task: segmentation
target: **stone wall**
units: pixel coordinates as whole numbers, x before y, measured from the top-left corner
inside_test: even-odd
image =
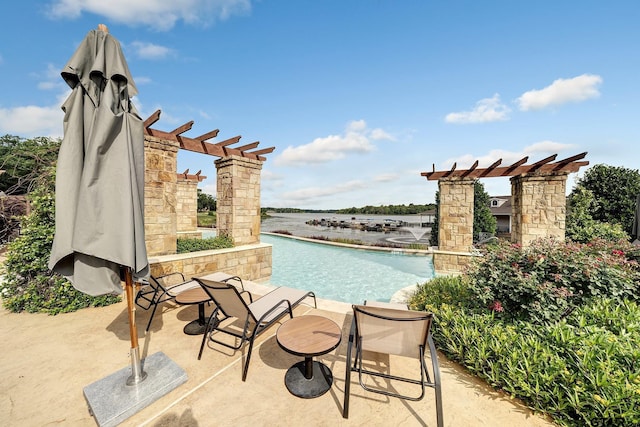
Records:
[[[174,272],[181,272],[188,278],[205,275],[216,272],[222,272],[239,276],[244,279],[254,281],[261,281],[270,278],[272,273],[272,245],[259,243],[252,245],[246,245],[233,248],[204,251],[194,253],[158,256],[149,259],[151,267],[151,275],[160,276]]]
[[[237,246],[253,244],[259,242],[260,226],[260,174],[263,162],[236,156],[230,156],[217,160],[215,164],[217,169],[217,225],[218,235],[228,235],[233,238],[234,244]]]
[[[512,190],[512,211],[513,221],[511,241],[527,247],[532,241],[542,237],[554,237],[564,241],[565,236],[566,216],[566,190],[567,172],[558,174],[524,175],[511,178]]]
[[[438,181],[439,189],[439,216],[438,249],[444,251],[467,252],[471,250],[473,243],[474,188],[474,180],[457,178],[450,179],[442,179]]]
[[[176,213],[177,177],[176,173],[177,167],[177,155],[179,147],[178,142],[165,140],[145,135],[145,205],[144,209],[145,215],[145,234],[147,251],[149,256],[169,254],[176,254],[176,245],[177,220]]]
[[[177,232],[193,232],[197,230],[197,193],[198,181],[190,180],[183,178],[178,178],[177,181],[176,204],[176,212]]]
[[[469,252],[450,252],[437,250],[433,252],[433,257],[434,269],[437,275],[460,274],[476,255]]]

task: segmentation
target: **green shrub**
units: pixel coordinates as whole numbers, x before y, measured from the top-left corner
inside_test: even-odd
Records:
[[[8,244],[4,280],[0,285],[0,290],[4,307],[14,312],[45,312],[51,314],[70,312],[90,306],[105,306],[120,301],[120,297],[112,295],[93,297],[78,291],[63,277],[50,271],[47,266],[51,249],[55,227],[55,201],[53,193],[47,185],[41,185],[30,194],[31,214],[21,218],[21,233],[19,237]]]
[[[437,347],[451,359],[460,363],[495,387],[521,399],[533,409],[551,415],[558,424],[574,426],[635,426],[640,424],[640,356],[640,309],[635,302],[606,299],[592,302],[578,309],[561,321],[547,325],[536,325],[523,321],[508,322],[495,318],[494,313],[478,313],[462,308],[444,304],[434,311],[438,328],[434,328],[434,337]]]
[[[219,236],[204,239],[196,238],[177,238],[177,253],[185,253],[216,249],[231,248],[234,246],[233,239],[227,236]]]
[[[425,311],[434,311],[445,305],[457,308],[461,308],[465,307],[469,308],[474,306],[473,295],[469,287],[468,280],[463,276],[437,276],[421,285],[418,285],[415,292],[410,301],[410,308],[414,310]]]
[[[600,240],[585,244],[558,241],[551,239],[539,239],[526,248],[504,242],[487,247],[483,257],[475,258],[466,273],[470,287],[480,302],[495,312],[497,317],[530,320],[538,323],[556,320],[566,315],[584,302],[596,298],[610,297],[618,300],[639,298],[640,268],[636,260],[638,250],[626,241],[612,242]]]

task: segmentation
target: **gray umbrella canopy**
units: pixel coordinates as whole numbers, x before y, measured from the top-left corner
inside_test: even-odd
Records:
[[[64,113],[64,135],[57,162],[55,235],[48,267],[69,279],[75,288],[91,296],[122,292],[120,267],[130,267],[135,279],[147,276],[149,269],[145,244],[144,221],[144,150],[143,123],[130,99],[137,91],[118,41],[105,31],[91,30],[61,72],[62,76],[73,91],[62,107]]]

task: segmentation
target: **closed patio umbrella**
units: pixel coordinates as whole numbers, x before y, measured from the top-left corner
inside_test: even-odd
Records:
[[[122,292],[120,269],[128,266],[139,278],[148,275],[143,216],[144,194],[144,152],[143,123],[130,99],[137,91],[118,41],[105,31],[91,30],[62,71],[62,77],[73,91],[64,104],[64,136],[58,157],[56,183],[56,230],[49,265],[52,270],[68,278],[76,289],[93,296]]]
[[[160,352],[146,358],[144,373],[140,361],[133,295],[133,281],[148,276],[149,267],[145,245],[144,220],[144,147],[143,122],[131,101],[137,91],[118,41],[109,34],[105,26],[100,25],[97,30],[90,31],[62,70],[62,77],[73,91],[62,106],[64,113],[64,135],[58,158],[56,176],[56,219],[55,234],[49,264],[50,268],[68,278],[76,289],[93,296],[122,293],[122,280],[124,276],[131,343],[131,375],[124,381],[129,372],[126,368],[85,388],[84,393],[100,426],[115,425],[186,380],[186,373]],[[151,380],[144,381],[150,371],[163,371],[162,375],[150,375]]]

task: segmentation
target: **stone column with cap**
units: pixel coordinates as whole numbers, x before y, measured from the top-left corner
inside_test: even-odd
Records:
[[[536,174],[516,176],[511,178],[512,194],[512,214],[513,220],[511,241],[527,247],[535,240],[542,237],[553,237],[561,240],[565,239],[566,215],[566,185],[568,173],[556,173],[552,174]]]
[[[260,231],[260,175],[263,162],[234,155],[215,160],[217,171],[217,234],[230,236],[236,246],[258,243]]]

